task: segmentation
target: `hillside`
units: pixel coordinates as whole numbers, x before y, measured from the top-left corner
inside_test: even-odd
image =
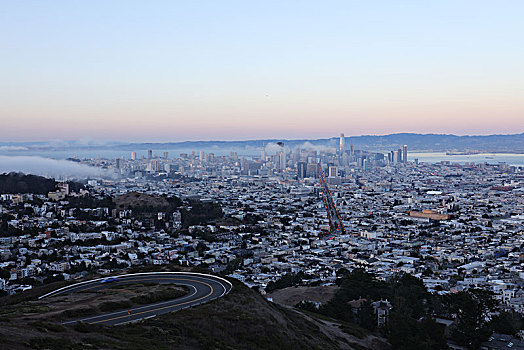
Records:
[[[115,204],[117,209],[121,210],[126,209],[134,209],[150,207],[150,208],[161,209],[169,207],[169,202],[163,197],[156,195],[150,195],[142,193],[134,192],[130,192],[125,194],[117,196],[112,200]]]
[[[56,190],[56,183],[54,179],[44,177],[35,175],[26,175],[22,173],[17,173],[13,172],[8,174],[0,174],[0,193],[14,194],[23,193],[44,194]]]
[[[331,300],[339,289],[339,286],[296,286],[276,290],[267,295],[270,297],[277,303],[290,306],[294,306],[302,300],[315,301],[323,304]]]
[[[203,305],[158,317],[138,323],[115,327],[108,327],[79,324],[75,326],[61,326],[56,324],[55,318],[47,316],[53,314],[53,305],[40,302],[27,301],[3,307],[0,316],[0,348],[19,349],[144,349],[283,349],[299,348],[304,349],[388,349],[389,347],[384,341],[356,327],[341,326],[328,320],[324,321],[313,314],[306,314],[268,302],[260,295],[237,281],[232,281],[235,285],[233,291],[225,297]],[[38,290],[32,290],[31,295],[38,294]]]
[[[0,174],[0,194],[22,194],[26,193],[37,194],[41,194],[45,195],[57,189],[57,182],[55,179],[31,174],[26,174],[18,172],[12,172]],[[85,187],[81,182],[67,181],[67,183],[71,192],[78,192]]]

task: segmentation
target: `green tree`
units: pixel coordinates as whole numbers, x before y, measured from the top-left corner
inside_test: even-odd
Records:
[[[419,321],[409,316],[402,310],[394,310],[391,314],[387,329],[388,339],[394,349],[417,350],[447,349],[447,344],[444,335],[444,328],[438,325],[433,318],[427,317]]]
[[[374,309],[370,301],[366,300],[366,301],[362,303],[358,312],[358,321],[359,325],[366,329],[373,330],[375,329],[377,325],[374,312]]]
[[[355,269],[348,274],[346,274],[342,279],[340,292],[347,301],[363,298],[374,300],[385,299],[389,299],[391,296],[390,290],[385,282],[376,280],[373,275],[362,269]]]
[[[9,271],[5,269],[0,269],[0,278],[3,279],[7,280],[9,279],[11,275],[10,271]]]
[[[198,251],[199,257],[203,257],[206,250],[208,249],[206,245],[202,242],[198,242],[196,249]]]
[[[430,296],[421,280],[409,274],[402,274],[397,276],[391,281],[393,293],[392,298],[393,307],[398,309],[402,303],[406,306],[406,312],[408,312],[411,317],[418,319],[426,314],[426,301]]]
[[[501,311],[498,315],[493,318],[490,326],[493,331],[498,333],[514,335],[520,330],[524,327],[524,322],[523,317],[519,314],[513,311]]]
[[[460,345],[466,346],[469,349],[477,349],[483,341],[487,340],[492,332],[490,328],[489,315],[494,309],[496,305],[496,301],[492,297],[492,293],[479,289],[473,289],[467,292],[460,292],[449,296],[448,303],[450,312],[456,316],[455,321],[455,325],[452,330],[452,338]]]

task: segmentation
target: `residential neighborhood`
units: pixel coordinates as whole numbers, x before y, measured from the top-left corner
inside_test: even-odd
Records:
[[[46,194],[1,194],[2,231],[0,241],[2,277],[0,288],[8,294],[30,289],[32,285],[57,280],[79,279],[91,272],[109,274],[118,269],[135,266],[173,263],[190,266],[202,265],[218,273],[224,273],[262,291],[270,283],[289,273],[304,272],[308,278],[302,284],[327,285],[334,284],[338,270],[362,267],[384,281],[397,272],[406,272],[422,279],[428,290],[444,294],[475,288],[491,290],[506,308],[524,313],[524,256],[522,252],[524,219],[524,173],[521,168],[504,165],[402,162],[402,153],[380,159],[380,154],[321,152],[302,150],[287,153],[283,149],[279,154],[260,157],[218,156],[206,153],[182,154],[180,158],[156,157],[149,159],[81,160],[119,175],[110,179],[93,179],[77,192],[72,192],[66,182],[60,183],[57,190]],[[345,235],[331,236],[316,169],[308,166],[319,161],[324,165],[331,192],[345,227]],[[117,206],[118,198],[134,193],[159,199],[176,198],[177,205],[133,209],[133,205]],[[218,214],[211,217],[189,216],[193,207],[218,206]]]

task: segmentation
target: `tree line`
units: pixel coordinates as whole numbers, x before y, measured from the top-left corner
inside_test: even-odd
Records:
[[[479,349],[482,342],[486,341],[493,332],[508,334],[515,334],[524,326],[522,317],[514,312],[499,311],[497,302],[490,291],[478,289],[440,295],[436,293],[430,293],[421,280],[407,273],[398,274],[387,281],[378,280],[374,275],[362,269],[350,271],[343,269],[338,272],[337,284],[341,287],[332,299],[317,309],[307,302],[296,305],[342,321],[355,323],[370,330],[381,332],[396,349],[448,349],[445,327],[437,322],[437,318],[453,319],[449,335],[454,342],[469,349]],[[387,299],[392,307],[386,324],[378,330],[372,302]],[[365,299],[358,309],[354,309],[348,302]]]

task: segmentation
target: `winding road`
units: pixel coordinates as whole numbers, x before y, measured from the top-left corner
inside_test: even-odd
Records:
[[[231,283],[225,279],[215,276],[206,274],[187,272],[153,272],[151,273],[138,273],[113,276],[117,280],[107,283],[101,283],[107,278],[101,278],[74,284],[55,290],[38,298],[40,299],[84,291],[96,291],[113,287],[118,284],[124,284],[144,282],[153,283],[174,284],[187,286],[190,290],[187,295],[172,300],[136,307],[126,310],[119,311],[62,322],[62,324],[71,324],[80,321],[91,324],[114,325],[118,325],[150,318],[167,313],[198,305],[221,297],[229,293],[232,288]]]

